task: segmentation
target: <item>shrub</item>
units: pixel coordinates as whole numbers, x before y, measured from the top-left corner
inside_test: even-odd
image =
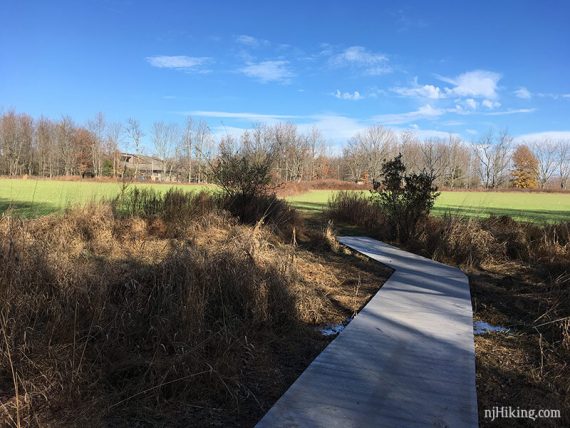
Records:
[[[252,210],[251,206],[258,197],[269,194],[272,179],[271,174],[274,158],[272,153],[265,153],[261,156],[251,153],[244,149],[233,150],[229,144],[220,146],[220,153],[217,159],[211,166],[210,174],[212,182],[220,186],[230,208],[232,212],[243,221],[248,221],[248,215]]]
[[[415,234],[419,222],[428,216],[439,193],[433,183],[434,177],[424,172],[420,173],[406,174],[406,168],[402,161],[402,155],[400,154],[392,160],[384,162],[382,166],[382,182],[374,182],[373,199],[381,208],[395,233],[395,237],[402,242],[406,242]]]

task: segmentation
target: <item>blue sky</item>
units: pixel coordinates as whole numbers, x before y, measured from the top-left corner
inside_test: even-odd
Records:
[[[477,139],[491,127],[508,130],[521,138],[537,133],[570,137],[570,4],[566,1],[290,1],[94,1],[0,1],[0,108],[56,118],[68,114],[81,124],[102,110],[110,121],[123,121],[130,117],[138,118],[149,133],[153,120],[182,123],[187,114],[207,121],[216,134],[236,132],[257,122],[293,121],[304,130],[317,125],[332,144],[339,146],[360,129],[378,123],[398,130],[413,129],[421,136],[457,134],[468,140]]]

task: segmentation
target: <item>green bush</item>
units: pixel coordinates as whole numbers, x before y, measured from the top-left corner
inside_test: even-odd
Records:
[[[395,238],[402,242],[406,242],[415,235],[418,224],[428,216],[439,193],[433,183],[434,177],[424,172],[418,173],[406,174],[406,169],[400,154],[392,160],[384,162],[382,166],[382,182],[374,181],[374,189],[372,193],[372,200],[380,207],[384,214],[387,222],[393,232]]]

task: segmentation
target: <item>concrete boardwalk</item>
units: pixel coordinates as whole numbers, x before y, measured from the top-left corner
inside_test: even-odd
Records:
[[[340,242],[394,269],[394,273],[379,291],[347,327],[311,364],[256,426],[261,427],[447,427],[474,427],[478,426],[472,312],[468,278],[459,270],[407,252],[366,237],[339,237]]]

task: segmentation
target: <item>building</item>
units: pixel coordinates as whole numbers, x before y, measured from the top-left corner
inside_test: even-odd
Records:
[[[167,177],[166,164],[162,159],[150,156],[127,153],[120,153],[120,169],[123,175],[131,176],[138,179],[157,181],[164,181],[168,179]]]

